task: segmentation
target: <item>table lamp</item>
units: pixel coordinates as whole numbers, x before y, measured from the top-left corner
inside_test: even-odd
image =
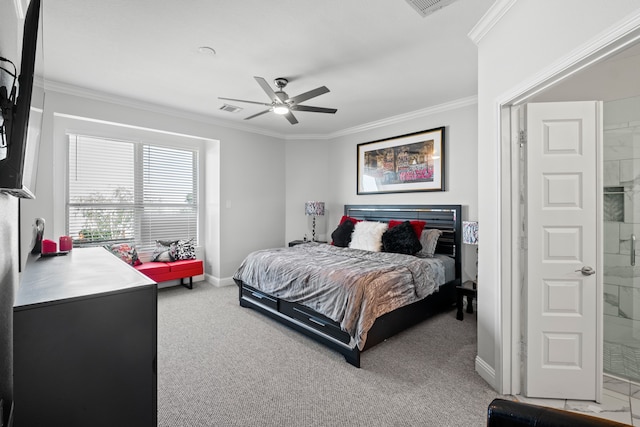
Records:
[[[312,241],[316,242],[316,235],[315,231],[316,225],[316,216],[324,216],[325,210],[325,206],[324,202],[313,201],[309,201],[305,203],[305,215],[313,217]]]
[[[474,282],[474,289],[477,285],[477,281],[478,251],[478,222],[474,221],[463,221],[462,226],[462,240],[463,244],[474,245],[476,246],[476,278]]]

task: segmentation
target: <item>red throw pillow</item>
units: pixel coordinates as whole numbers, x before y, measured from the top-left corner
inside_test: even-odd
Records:
[[[343,224],[345,221],[350,220],[354,225],[362,220],[343,215],[339,223],[339,225]]]
[[[426,222],[425,221],[414,220],[410,221],[409,221],[417,237],[418,237],[419,239],[426,224]],[[403,223],[404,221],[394,220],[390,220],[388,224],[389,228],[393,228],[393,227]]]

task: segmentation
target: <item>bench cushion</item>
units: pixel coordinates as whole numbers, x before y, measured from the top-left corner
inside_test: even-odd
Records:
[[[203,264],[202,260],[192,259],[194,260],[183,260],[171,262],[149,262],[133,267],[153,280],[157,282],[162,282],[177,279],[187,278],[203,274]]]
[[[152,273],[157,274],[168,273],[171,271],[171,267],[167,263],[161,262],[148,262],[137,266],[136,267],[137,270],[143,273]]]
[[[202,268],[203,264],[201,260],[181,260],[167,263],[170,267],[172,271],[177,271],[196,270],[200,269],[200,275],[202,272]]]

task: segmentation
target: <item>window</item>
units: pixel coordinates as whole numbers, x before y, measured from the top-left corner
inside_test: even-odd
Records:
[[[67,223],[67,231],[77,245],[105,244],[115,242],[133,242],[142,251],[154,249],[156,240],[193,239],[197,245],[198,207],[198,150],[162,146],[130,141],[121,141],[78,135],[69,135]]]

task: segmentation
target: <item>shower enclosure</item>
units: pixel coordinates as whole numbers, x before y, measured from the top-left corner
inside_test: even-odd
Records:
[[[604,102],[604,132],[603,151],[604,191],[603,196],[604,248],[604,351],[603,360],[605,373],[640,385],[640,260],[636,261],[636,249],[640,244],[640,97]]]

